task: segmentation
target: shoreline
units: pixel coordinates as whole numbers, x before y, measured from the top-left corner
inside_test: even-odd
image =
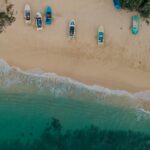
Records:
[[[88,98],[99,98],[103,100],[103,97],[106,102],[114,103],[112,104],[117,105],[125,107],[132,107],[144,113],[149,114],[150,110],[150,103],[149,99],[150,91],[146,91],[133,93],[123,90],[112,89],[98,85],[94,85],[86,84],[81,81],[76,80],[72,78],[64,76],[61,76],[55,73],[46,72],[42,71],[44,70],[36,69],[25,71],[20,68],[13,66],[13,67],[8,64],[5,60],[1,59],[0,60],[0,73],[1,81],[0,79],[1,88],[1,92],[15,93],[20,94],[18,93],[38,94],[47,95],[47,96],[52,94],[56,95],[61,96],[80,99],[85,98],[88,100]],[[81,90],[82,88],[83,92],[79,93],[75,90]],[[62,85],[64,85],[64,88],[59,91]],[[113,101],[110,97],[116,97]],[[86,95],[84,93],[87,92]],[[58,89],[58,93],[57,92]]]
[[[82,67],[77,69],[80,70],[80,74],[77,73],[79,72],[74,72],[74,75],[67,71],[69,70],[54,68],[52,67],[50,68],[56,71],[48,71],[51,69],[47,69],[49,65],[48,66],[44,65],[43,68],[41,64],[37,65],[32,61],[32,65],[26,66],[25,64],[21,64],[21,62],[18,62],[22,65],[20,66],[12,65],[12,63],[10,64],[5,60],[2,58],[0,59],[7,63],[13,69],[18,69],[24,72],[34,73],[39,72],[43,74],[48,74],[46,73],[55,74],[63,78],[67,78],[85,85],[90,86],[99,86],[110,90],[119,91],[124,91],[133,94],[149,91],[149,89],[144,87],[140,87],[137,86],[138,84],[136,81],[135,84],[130,83],[127,81],[129,78],[125,73],[126,72],[130,72],[130,75],[135,75],[135,71],[139,73],[137,74],[142,74],[142,76],[146,78],[147,76],[147,74],[145,74],[141,71],[135,70],[129,70],[129,68],[124,68],[115,74],[113,71],[109,71],[107,67],[106,68],[102,68],[103,72],[104,73],[98,74],[100,75],[98,79],[97,77],[96,79],[97,75],[90,73],[92,74],[84,74],[84,71],[86,72],[87,70],[83,70],[83,68]],[[122,77],[126,77],[128,78],[120,79],[119,80],[119,75],[120,77],[123,73],[125,76]],[[111,68],[109,65],[109,69],[114,67],[115,68],[117,66],[112,66]],[[138,76],[136,76],[135,80],[139,80],[138,79]],[[111,79],[107,78],[111,76],[112,77]],[[130,77],[130,79],[130,80],[134,79]],[[88,63],[88,68],[89,66],[89,61]],[[107,77],[106,79],[106,75],[107,73]],[[141,76],[139,76],[139,78],[141,78]],[[145,79],[145,83],[147,82]],[[95,72],[97,71],[95,70],[94,70]],[[98,66],[99,67],[101,64]],[[115,76],[116,74],[116,78]],[[141,84],[139,85],[141,86]],[[85,64],[84,65],[85,67]],[[87,68],[87,65],[86,66]],[[39,67],[40,66],[42,67]],[[122,71],[124,72],[121,72]]]
[[[44,1],[46,2],[31,2],[27,0],[31,6],[34,15],[37,10],[44,10],[46,4],[51,4],[54,11],[54,23],[49,27],[44,27],[43,32],[37,32],[33,23],[31,26],[27,26],[24,22],[23,17],[23,8],[25,3],[14,0],[13,2],[15,11],[17,11],[16,20],[11,26],[7,28],[5,32],[0,35],[0,57],[2,58],[12,66],[18,67],[26,71],[35,68],[39,68],[47,72],[53,72],[59,75],[71,78],[90,85],[98,85],[115,90],[125,90],[132,93],[150,90],[150,54],[149,50],[150,46],[149,42],[150,40],[148,26],[142,21],[140,34],[134,37],[130,32],[130,26],[132,13],[128,13],[125,11],[117,12],[113,7],[111,2],[103,0],[101,2],[86,0],[81,2],[78,0],[74,3],[68,0],[64,0],[64,2],[56,2],[49,0]],[[77,39],[74,41],[68,41],[67,34],[67,27],[69,19],[73,17],[77,20]],[[98,47],[96,38],[97,28],[102,21],[106,31],[106,42],[104,47]],[[84,8],[84,4],[88,4],[86,9]],[[83,7],[83,10],[78,9]],[[93,16],[92,18],[88,16]],[[102,15],[105,14],[105,17]]]

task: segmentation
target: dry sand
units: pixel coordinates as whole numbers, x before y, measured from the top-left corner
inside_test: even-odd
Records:
[[[21,68],[25,70],[36,68],[40,68],[49,72],[54,72],[60,75],[70,77],[88,84],[95,84],[114,89],[126,90],[132,92],[142,91],[150,89],[150,26],[146,25],[144,21],[141,21],[140,34],[136,36],[132,35],[130,30],[131,24],[131,16],[136,13],[130,13],[126,11],[122,10],[118,12],[115,10],[112,4],[112,0],[33,0],[35,1],[27,0],[10,0],[10,2],[14,4],[14,8],[16,13],[16,21],[0,35],[0,57],[6,60],[10,64]],[[36,11],[40,11],[44,14],[44,9],[46,5],[50,5],[53,8],[54,18],[52,26],[45,26],[43,31],[39,32],[36,31],[35,26],[34,18]],[[77,38],[73,41],[69,41],[67,36],[68,26],[68,21],[73,18],[77,21]],[[25,25],[23,17],[23,11],[25,3],[29,3],[32,9],[33,17],[32,25]],[[99,25],[103,25],[105,29],[105,45],[101,47],[97,45],[97,30]]]

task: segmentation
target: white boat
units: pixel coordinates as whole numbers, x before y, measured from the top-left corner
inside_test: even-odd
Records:
[[[26,24],[30,24],[31,22],[31,9],[29,5],[27,4],[26,3],[24,10],[24,14],[25,22]]]
[[[100,26],[98,29],[98,45],[103,45],[104,43],[104,30],[103,26]]]
[[[36,14],[36,18],[35,19],[36,23],[37,31],[43,30],[43,25],[42,16],[40,12],[37,12]]]
[[[71,19],[69,23],[69,38],[71,39],[75,38],[76,26],[75,20],[73,19]]]

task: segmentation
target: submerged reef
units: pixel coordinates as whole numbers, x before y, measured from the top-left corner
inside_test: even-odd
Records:
[[[102,149],[107,150],[134,150],[132,149],[141,150],[149,150],[150,144],[150,135],[147,135],[130,131],[113,131],[101,130],[97,127],[96,126],[92,126],[82,129],[71,130],[67,131],[63,130],[62,126],[59,120],[54,118],[49,122],[47,124],[46,122],[46,126],[43,132],[40,136],[35,139],[31,141],[27,139],[27,142],[22,142],[21,136],[20,139],[13,140],[0,142],[0,149],[5,150],[71,150],[98,150]]]

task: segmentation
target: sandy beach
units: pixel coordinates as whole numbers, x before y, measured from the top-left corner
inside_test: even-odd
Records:
[[[16,0],[10,0],[9,2],[14,4],[14,8],[16,17],[16,21],[3,32],[0,36],[0,57],[7,61],[10,65],[19,67],[24,70],[30,70],[35,68],[39,68],[47,72],[53,72],[63,76],[70,77],[76,80],[92,85],[99,85],[113,89],[126,90],[132,92],[136,92],[148,90],[150,89],[150,34],[149,26],[145,22],[141,20],[140,31],[139,35],[135,36],[131,34],[131,16],[135,14],[124,10],[118,11],[115,10],[112,4],[112,0],[62,0],[64,1],[56,0],[35,0],[37,1],[24,0],[20,1]],[[40,32],[36,31],[34,19],[36,11],[41,11],[44,15],[44,8],[48,5],[52,6],[54,18],[52,26],[44,26],[44,30]],[[72,41],[68,40],[67,34],[68,32],[68,21],[73,18],[77,21],[77,35],[76,40]],[[23,13],[24,7],[26,3],[29,3],[32,9],[33,20],[32,21],[32,25],[26,25],[24,22]],[[101,47],[97,45],[97,30],[99,25],[103,25],[105,29],[105,45]]]

